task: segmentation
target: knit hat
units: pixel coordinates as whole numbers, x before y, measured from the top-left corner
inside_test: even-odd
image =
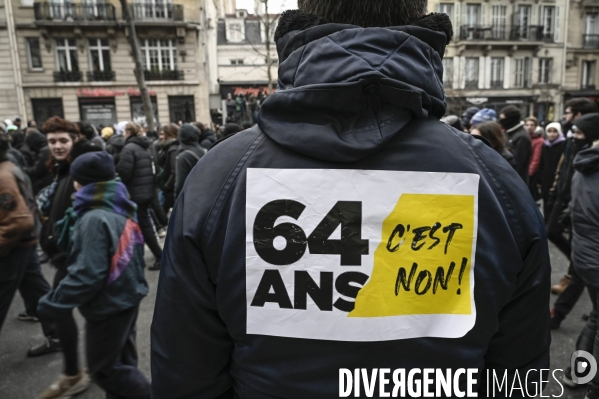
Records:
[[[558,122],[551,122],[553,123],[549,123],[545,128],[545,132],[548,132],[549,129],[552,128],[556,130],[561,136],[562,133],[561,124]]]
[[[484,122],[495,121],[496,121],[496,113],[493,109],[484,108],[477,112],[472,118],[469,125],[473,126]]]
[[[178,137],[180,142],[187,144],[199,143],[201,133],[197,127],[191,124],[184,124],[179,128]]]
[[[104,140],[108,140],[113,134],[114,136],[114,129],[111,127],[104,127],[101,131],[101,136]]]
[[[463,127],[468,128],[470,127],[470,122],[472,118],[479,110],[479,108],[475,107],[469,107],[462,115],[462,120],[461,122]]]
[[[574,121],[574,126],[585,134],[587,142],[590,144],[599,139],[599,113],[590,113],[582,116]]]
[[[500,113],[504,115],[504,118],[499,120],[499,122],[506,131],[518,125],[521,121],[521,114],[520,110],[516,107],[511,105],[502,109]]]
[[[79,156],[70,166],[70,173],[75,181],[84,186],[91,183],[106,181],[111,180],[115,178],[115,171],[114,160],[112,156],[106,152],[100,151],[90,152]]]

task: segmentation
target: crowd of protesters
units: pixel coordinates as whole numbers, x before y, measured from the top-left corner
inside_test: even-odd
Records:
[[[567,274],[555,285],[551,287],[551,292],[558,296],[551,313],[551,329],[559,329],[561,324],[577,302],[586,287],[589,293],[593,308],[592,312],[584,317],[587,323],[577,342],[576,350],[586,350],[599,360],[599,337],[597,333],[599,324],[599,222],[599,116],[597,104],[585,98],[575,98],[566,102],[562,121],[549,123],[542,129],[535,117],[522,117],[517,107],[509,106],[502,109],[498,118],[494,110],[473,107],[466,110],[461,119],[456,116],[444,117],[444,122],[466,132],[483,137],[509,162],[528,185],[532,196],[542,207],[548,238],[570,261]],[[565,372],[563,380],[566,385],[575,387],[569,366]],[[588,397],[599,398],[599,387],[593,387]]]
[[[148,270],[160,270],[162,249],[159,239],[165,236],[169,215],[189,173],[217,139],[240,132],[243,124],[256,122],[259,100],[228,96],[227,108],[231,102],[230,122],[215,133],[203,123],[162,125],[157,132],[148,131],[135,123],[125,122],[99,130],[84,122],[74,123],[58,117],[49,118],[39,129],[32,120],[23,128],[20,119],[3,121],[0,138],[0,329],[17,290],[23,297],[25,308],[18,318],[24,321],[39,321],[46,340],[26,352],[30,358],[62,350],[64,362],[63,374],[39,397],[49,399],[76,394],[88,388],[91,378],[108,393],[121,397],[150,397],[149,381],[138,371],[135,343],[135,327],[140,301],[149,292],[144,276],[144,243],[155,257]],[[500,110],[470,108],[460,117],[451,115],[441,119],[445,123],[485,141],[511,165],[529,188],[533,198],[542,209],[549,238],[571,262],[567,274],[551,291],[559,296],[551,313],[551,328],[558,329],[587,286],[594,307],[576,346],[599,357],[599,342],[595,345],[599,305],[599,267],[593,262],[598,258],[599,238],[599,115],[596,104],[580,97],[566,102],[563,120],[541,126],[536,118],[523,116],[517,107],[508,106]],[[77,306],[86,319],[87,370],[79,365],[78,330],[72,311]],[[41,273],[40,263],[49,262],[56,269],[51,285]],[[574,386],[569,368],[564,375],[564,383]]]
[[[0,330],[17,290],[24,300],[25,310],[17,316],[23,321],[39,321],[46,340],[27,351],[30,358],[62,350],[64,362],[63,373],[40,397],[44,399],[69,397],[86,389],[92,379],[112,397],[150,398],[149,381],[138,371],[135,341],[135,328],[139,303],[149,290],[144,277],[144,244],[148,246],[154,258],[147,270],[159,270],[162,254],[159,238],[165,237],[169,213],[190,171],[218,138],[241,131],[241,127],[231,123],[215,133],[203,123],[162,125],[157,132],[147,131],[136,123],[124,122],[99,130],[90,124],[51,117],[39,129],[33,121],[23,128],[20,119],[6,120],[0,127],[0,276]],[[77,306],[86,320],[86,346],[87,370],[79,365],[78,343],[79,331],[72,312]],[[51,285],[42,275],[40,263],[50,262],[55,271]]]

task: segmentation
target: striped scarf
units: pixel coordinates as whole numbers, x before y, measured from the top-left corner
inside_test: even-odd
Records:
[[[92,210],[99,209],[118,214],[129,219],[137,224],[137,205],[129,199],[129,194],[124,184],[123,184],[118,177],[113,180],[89,184],[85,186],[79,191],[74,194],[74,206],[66,210],[64,218],[57,222],[56,229],[58,236],[57,242],[59,246],[63,251],[68,252],[71,243],[75,222],[86,213]]]

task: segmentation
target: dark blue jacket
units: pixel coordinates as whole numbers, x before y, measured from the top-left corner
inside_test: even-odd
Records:
[[[447,34],[416,26],[365,29],[347,25],[328,24],[286,33],[277,42],[281,62],[277,92],[267,98],[260,111],[259,127],[254,127],[216,144],[191,172],[174,208],[164,251],[152,330],[152,387],[154,398],[213,398],[220,397],[263,398],[326,398],[339,397],[339,368],[478,368],[483,376],[486,368],[513,373],[549,367],[549,306],[550,266],[543,220],[527,188],[511,166],[483,142],[439,122],[445,110],[441,60],[447,41]],[[273,334],[248,334],[248,309],[258,298],[248,291],[248,264],[256,260],[245,252],[254,251],[246,235],[254,234],[255,251],[269,244],[268,238],[256,241],[257,235],[290,235],[291,255],[316,260],[308,265],[316,282],[308,284],[314,295],[332,288],[327,272],[318,281],[318,259],[312,254],[359,250],[363,260],[366,252],[358,235],[341,230],[341,240],[324,239],[345,218],[359,220],[357,212],[331,214],[336,223],[321,226],[320,238],[314,231],[309,238],[292,223],[303,209],[273,225],[280,214],[264,213],[271,227],[246,226],[246,213],[258,211],[246,206],[248,189],[255,193],[261,187],[248,187],[248,174],[261,169],[323,170],[372,171],[403,171],[471,174],[479,177],[473,297],[476,305],[476,320],[463,336],[451,338],[424,337],[408,339],[372,340],[369,336],[381,333],[371,328],[356,340],[297,338]],[[307,304],[292,294],[293,281],[277,284],[270,287],[291,297],[266,306],[286,312],[276,323],[264,317],[261,327],[277,329],[295,321]],[[300,333],[325,335],[336,326],[305,318]],[[308,198],[298,194],[278,210],[288,215],[295,213],[290,204],[328,201],[327,196]],[[271,267],[273,276],[292,270],[306,281],[306,275],[284,259]],[[356,297],[356,289],[337,281],[335,290],[346,298]],[[299,182],[278,180],[280,188]],[[261,300],[272,298],[268,285]],[[345,306],[353,307],[353,303],[339,296]],[[408,323],[401,334],[411,334]],[[332,305],[324,298],[322,308]],[[308,308],[317,309],[310,298]],[[280,248],[268,252],[275,257]],[[310,222],[316,226],[322,217]]]
[[[86,212],[74,225],[73,240],[67,261],[69,265],[68,274],[55,289],[40,299],[38,311],[46,317],[57,317],[77,307],[85,318],[91,320],[102,320],[135,306],[148,294],[148,288],[143,272],[144,262],[143,258],[144,242],[137,223],[118,214],[99,209]]]

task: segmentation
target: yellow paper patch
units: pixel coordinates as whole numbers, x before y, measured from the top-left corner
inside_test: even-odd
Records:
[[[470,274],[472,250],[474,235],[474,196],[464,195],[418,194],[403,194],[390,214],[384,219],[381,243],[375,251],[373,271],[370,280],[359,292],[355,302],[355,308],[347,317],[376,317],[425,314],[472,314],[470,286]]]

